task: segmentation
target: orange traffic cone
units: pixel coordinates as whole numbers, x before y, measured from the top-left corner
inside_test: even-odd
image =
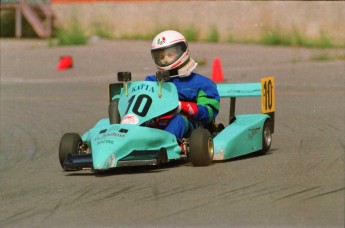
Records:
[[[212,80],[215,82],[222,82],[224,81],[221,65],[220,59],[218,58],[214,58],[213,64],[212,75]]]
[[[73,61],[71,56],[61,56],[57,66],[57,69],[61,71],[61,70],[65,70],[73,67]]]

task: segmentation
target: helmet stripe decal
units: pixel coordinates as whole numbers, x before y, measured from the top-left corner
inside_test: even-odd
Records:
[[[177,66],[181,63],[181,60],[177,61],[173,66],[172,64],[171,69],[175,68]]]
[[[181,38],[182,39],[173,40],[168,43],[174,43],[180,41],[185,41],[185,40]]]

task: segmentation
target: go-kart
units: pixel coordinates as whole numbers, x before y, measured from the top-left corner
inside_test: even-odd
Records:
[[[59,148],[59,160],[62,168],[66,171],[80,170],[84,168],[90,168],[96,172],[119,167],[150,165],[157,165],[176,160],[189,159],[194,166],[209,166],[213,160],[224,160],[256,152],[264,154],[268,151],[271,145],[274,128],[274,77],[263,78],[261,83],[229,84],[216,84],[221,98],[230,98],[229,124],[225,127],[215,122],[206,127],[199,127],[192,131],[190,138],[184,139],[185,151],[181,150],[181,140],[170,133],[163,130],[151,127],[148,123],[161,116],[175,112],[179,104],[177,89],[173,83],[167,82],[169,75],[165,72],[158,71],[156,75],[158,82],[141,81],[131,82],[131,72],[118,72],[118,79],[120,83],[109,84],[109,117],[99,120],[96,125],[81,136],[77,133],[67,133],[62,136]],[[235,115],[236,97],[262,97],[262,113],[256,114]]]

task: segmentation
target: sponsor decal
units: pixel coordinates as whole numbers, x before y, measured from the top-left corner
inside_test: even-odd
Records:
[[[139,90],[144,90],[154,93],[154,87],[146,84],[141,84],[139,85],[134,87],[133,86],[131,91],[132,93],[134,92],[141,91]]]
[[[97,141],[97,145],[104,144],[114,144],[114,141],[112,140],[103,140],[98,142]]]
[[[262,91],[260,90],[228,90],[229,94],[231,92],[241,94],[241,93],[246,94],[254,93],[255,94],[258,92]]]
[[[126,114],[128,115],[125,115],[121,122],[121,124],[137,124],[139,121],[138,117],[136,115],[130,114]]]
[[[95,138],[94,141],[96,141],[103,140],[104,138],[112,136],[113,137],[126,137],[124,136],[126,135],[122,134],[116,132],[112,132],[114,133],[110,133],[104,134],[100,136]]]
[[[187,106],[189,115],[195,115],[195,113],[193,108],[188,102]]]
[[[158,38],[157,43],[159,45],[161,45],[165,43],[166,42],[166,38],[164,37],[160,37],[162,38]]]

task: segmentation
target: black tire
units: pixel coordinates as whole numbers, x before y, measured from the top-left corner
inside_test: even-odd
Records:
[[[267,119],[264,124],[262,134],[262,143],[263,147],[261,151],[259,151],[259,154],[262,155],[266,154],[269,150],[271,146],[272,140],[271,123],[269,119]]]
[[[118,98],[113,100],[112,100],[109,105],[108,107],[108,111],[109,115],[110,124],[119,124],[121,122],[120,115],[118,110],[118,106],[119,100]]]
[[[213,143],[213,139],[210,132],[206,129],[200,128],[198,128],[193,131],[192,131],[189,144],[189,154],[191,161],[194,166],[207,166],[211,164],[213,159],[214,152]]]
[[[75,133],[67,133],[62,136],[59,147],[59,159],[61,167],[65,170],[66,170],[63,165],[66,158],[70,153],[73,154],[79,154],[80,152],[80,148],[79,148],[82,143],[82,140],[79,134]]]
[[[226,128],[224,126],[222,123],[219,123],[216,128],[216,132],[219,133]]]

